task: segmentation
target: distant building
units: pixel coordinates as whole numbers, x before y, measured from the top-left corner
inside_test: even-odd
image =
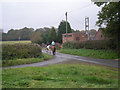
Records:
[[[98,30],[98,31],[95,36],[95,40],[104,40],[108,38],[104,36],[102,32],[102,30]]]
[[[86,35],[85,31],[80,31],[82,32],[78,32],[68,33],[67,36],[67,41],[76,41],[80,42],[83,41],[87,41],[88,39],[88,35]],[[89,32],[89,40],[105,40],[109,38],[107,37],[105,37],[102,32],[102,30],[99,30],[97,31],[93,29],[92,28]],[[66,41],[66,34],[62,34],[62,43],[65,43]]]
[[[85,32],[76,32],[72,33],[68,33],[67,36],[67,41],[78,41],[78,42],[82,41],[86,41],[87,39],[87,34],[86,36]],[[66,34],[62,34],[62,43],[65,43],[66,41]]]
[[[89,40],[95,40],[95,38],[97,31],[93,29],[92,28],[89,32]]]

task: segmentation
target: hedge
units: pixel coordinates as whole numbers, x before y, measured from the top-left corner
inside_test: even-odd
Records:
[[[41,57],[42,53],[41,50],[41,46],[37,44],[12,44],[14,45],[7,44],[3,44],[2,47],[2,60],[6,60],[17,59],[28,58],[32,58]]]
[[[109,40],[90,40],[81,42],[74,41],[66,42],[63,44],[63,48],[77,49],[85,48],[86,49],[116,49],[117,48],[114,42],[112,42]]]

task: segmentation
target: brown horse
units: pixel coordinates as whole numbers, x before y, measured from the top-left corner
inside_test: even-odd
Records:
[[[54,47],[56,46],[52,46],[52,52],[54,56],[55,54],[56,48]]]

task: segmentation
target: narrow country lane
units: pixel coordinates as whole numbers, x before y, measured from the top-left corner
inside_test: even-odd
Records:
[[[58,64],[62,62],[73,60],[75,61],[79,61],[91,63],[95,64],[102,65],[115,68],[118,68],[118,61],[117,60],[113,60],[99,59],[84,57],[74,55],[64,54],[58,52],[57,51],[55,56],[53,56],[53,58],[47,61],[45,61],[37,63],[27,64],[14,66],[4,67],[2,68],[15,68],[30,67],[41,66],[45,66],[54,64]],[[46,50],[42,50],[43,53],[46,53],[51,54],[47,52],[46,51]]]

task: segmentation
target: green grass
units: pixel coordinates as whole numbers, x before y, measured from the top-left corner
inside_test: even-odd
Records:
[[[110,50],[100,50],[86,49],[61,49],[60,52],[63,53],[74,55],[82,56],[89,57],[97,58],[106,59],[118,59],[118,55],[117,52]]]
[[[23,43],[31,43],[31,41],[29,40],[26,40],[22,41],[2,41],[2,44],[10,44]]]
[[[20,59],[8,60],[4,60],[2,61],[2,65],[3,67],[8,66],[12,66],[24,64],[28,64],[37,62],[41,62],[48,59],[52,58],[52,56],[47,54],[44,54],[44,52],[41,58],[28,58]]]
[[[91,65],[87,65],[71,64],[57,64],[59,65],[54,65],[43,67],[32,67],[18,68],[10,69],[12,68],[7,69],[3,69],[2,72],[2,87],[5,88],[117,88],[118,86],[118,73],[117,69],[116,71],[109,69],[105,67],[95,66]]]

